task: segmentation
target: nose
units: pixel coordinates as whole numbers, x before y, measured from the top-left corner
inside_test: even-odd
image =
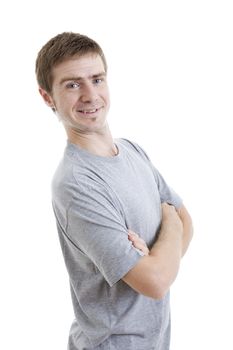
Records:
[[[97,97],[96,91],[94,86],[90,83],[88,84],[86,84],[82,87],[81,94],[80,98],[83,103],[88,103],[96,101]]]

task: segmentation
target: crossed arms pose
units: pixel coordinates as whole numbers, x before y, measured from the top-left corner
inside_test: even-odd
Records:
[[[157,299],[163,298],[176,277],[178,272],[181,258],[185,254],[193,235],[192,220],[187,210],[184,205],[177,210],[172,206],[166,203],[162,203],[162,223],[158,238],[150,251],[143,240],[137,234],[130,230],[129,233],[129,239],[135,247],[139,249],[145,254],[135,267],[126,274],[123,280],[135,290],[144,295]]]
[[[170,341],[170,307],[168,291],[178,272],[181,258],[185,254],[192,236],[192,226],[191,219],[179,196],[170,188],[139,145],[127,139],[113,139],[107,118],[110,106],[110,98],[107,77],[107,63],[102,49],[95,41],[81,34],[64,32],[51,39],[41,48],[36,61],[36,73],[40,94],[45,102],[62,123],[67,135],[67,143],[63,157],[55,173],[52,184],[52,198],[58,233],[69,277],[75,319],[71,326],[68,343],[68,350],[100,349],[107,350],[111,348],[132,350],[143,349],[168,350]],[[148,122],[147,117],[139,114],[141,123]],[[127,236],[127,228],[132,228],[136,233],[129,231]],[[138,75],[143,71],[143,66],[139,68]],[[130,118],[133,124],[132,115],[124,118]],[[150,252],[144,242],[150,247]]]

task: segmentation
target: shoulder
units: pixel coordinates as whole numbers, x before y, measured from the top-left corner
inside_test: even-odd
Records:
[[[118,138],[118,143],[122,146],[128,150],[137,154],[148,161],[150,161],[150,160],[147,154],[141,146],[139,146],[139,144],[135,142],[124,138],[120,138],[119,140]]]
[[[93,167],[78,162],[72,162],[64,160],[60,164],[55,173],[52,183],[52,192],[53,198],[60,202],[65,206],[69,207],[73,205],[80,208],[89,208],[93,206],[97,207],[101,205],[105,207],[115,203],[115,197],[107,183]]]

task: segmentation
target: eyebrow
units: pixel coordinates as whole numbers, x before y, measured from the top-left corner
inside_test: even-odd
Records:
[[[66,82],[69,81],[81,81],[85,79],[82,77],[74,76],[70,76],[72,77],[66,77],[62,78],[60,82],[59,81],[59,85],[61,85]],[[102,72],[100,73],[89,76],[88,75],[88,79],[96,79],[101,77],[106,76],[106,72]]]

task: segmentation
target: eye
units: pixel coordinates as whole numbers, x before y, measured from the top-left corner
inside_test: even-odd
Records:
[[[69,89],[76,89],[80,87],[80,84],[76,82],[71,82],[69,83],[65,86]]]
[[[99,78],[95,79],[93,80],[95,81],[93,81],[95,85],[98,85],[102,83],[103,79]]]

